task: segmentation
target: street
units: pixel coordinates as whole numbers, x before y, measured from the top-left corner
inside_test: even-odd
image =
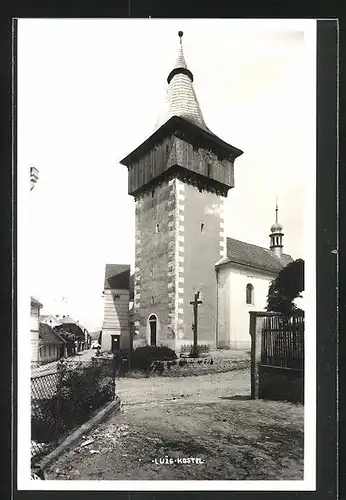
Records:
[[[76,446],[64,454],[46,472],[46,479],[118,480],[159,479],[221,480],[232,479],[302,479],[303,469],[303,406],[289,403],[255,400],[250,399],[250,375],[248,369],[181,379],[173,378],[119,379],[117,386],[117,391],[124,403],[122,411],[96,427]],[[93,440],[87,445],[81,447],[82,441]]]
[[[42,375],[44,375],[55,372],[57,368],[58,361],[52,361],[54,362],[44,364],[38,367],[32,368],[31,373],[31,377],[36,377]],[[89,349],[79,352],[76,354],[65,359],[69,361],[88,361],[94,356],[97,350]]]

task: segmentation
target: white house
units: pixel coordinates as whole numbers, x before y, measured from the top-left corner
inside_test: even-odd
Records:
[[[40,309],[44,306],[35,298],[31,296],[31,311],[30,318],[31,348],[31,363],[39,363],[39,339]]]
[[[52,328],[61,324],[61,321],[60,321],[58,316],[56,315],[45,315],[40,317],[40,323],[46,324]]]
[[[55,361],[65,356],[65,342],[48,324],[44,323],[39,323],[39,365]]]

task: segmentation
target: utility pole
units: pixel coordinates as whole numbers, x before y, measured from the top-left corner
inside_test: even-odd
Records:
[[[193,356],[196,357],[198,356],[198,306],[203,303],[199,298],[200,293],[199,291],[194,294],[194,300],[189,304],[193,306],[193,308],[194,322],[192,326],[193,332]]]

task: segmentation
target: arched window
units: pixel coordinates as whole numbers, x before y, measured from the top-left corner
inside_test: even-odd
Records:
[[[254,304],[254,288],[252,284],[247,284],[246,289],[246,303],[249,304]]]

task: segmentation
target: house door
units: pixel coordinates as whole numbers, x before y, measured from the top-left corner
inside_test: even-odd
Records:
[[[151,315],[149,318],[150,332],[150,345],[156,346],[157,336],[157,318],[155,315]]]
[[[120,348],[120,336],[118,335],[112,335],[111,342],[111,351],[112,353],[116,353],[119,352]]]

